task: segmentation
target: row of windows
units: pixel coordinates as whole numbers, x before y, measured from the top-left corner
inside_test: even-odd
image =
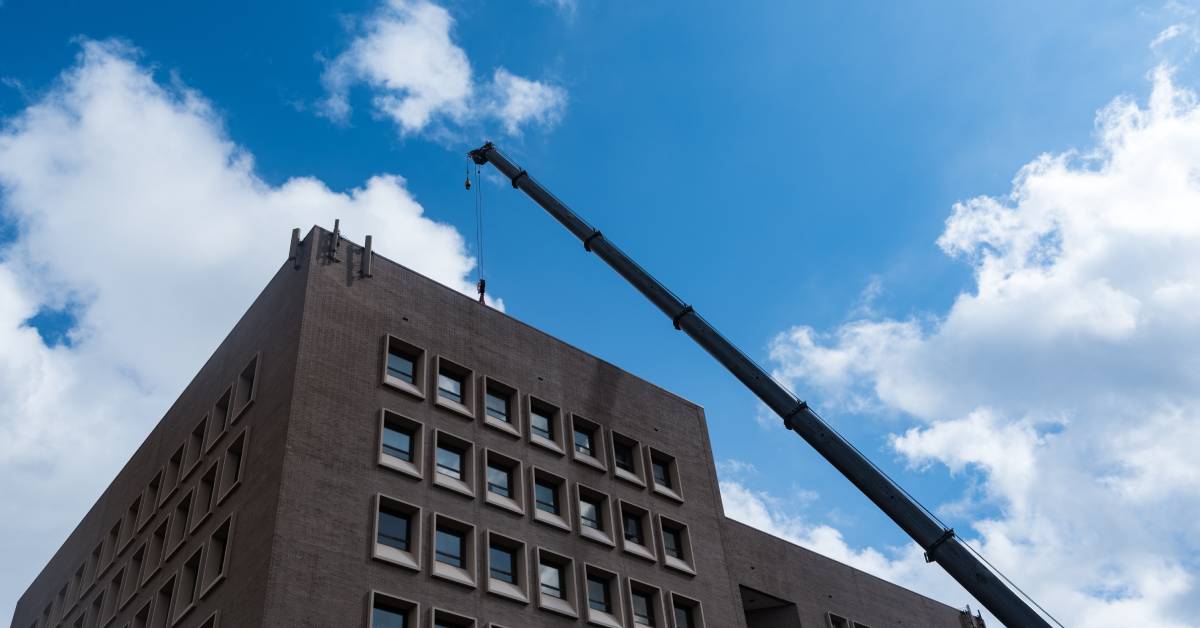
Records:
[[[198,469],[204,468],[195,487],[179,500],[166,519],[156,529],[152,540],[162,533],[165,552],[155,557],[156,561],[166,560],[183,542],[242,481],[247,432],[243,430],[206,468],[201,464],[255,400],[259,358],[256,354],[240,372],[234,383],[229,385],[166,463],[136,497],[58,593],[47,604],[35,626],[65,625],[68,617],[106,575],[138,536]],[[85,607],[75,625],[88,626],[82,622],[89,609]]]
[[[528,513],[537,522],[578,534],[584,538],[609,547],[620,545],[625,552],[656,562],[660,559],[658,548],[662,550],[661,559],[666,566],[690,574],[696,574],[687,525],[662,515],[654,516],[649,509],[620,499],[614,500],[605,493],[581,483],[570,483],[563,477],[536,466],[526,472],[521,461],[487,448],[476,453],[473,443],[435,428],[426,443],[421,422],[384,410],[381,414],[379,464],[419,479],[428,471],[435,486],[472,498],[482,492],[485,503],[522,516]],[[427,450],[432,452],[432,461],[425,463]]]
[[[641,445],[637,440],[612,430],[606,430],[597,423],[574,413],[566,417],[558,406],[526,394],[523,412],[521,396],[516,388],[488,376],[477,379],[472,371],[441,356],[432,357],[432,376],[426,376],[426,350],[388,334],[384,339],[385,353],[383,383],[420,399],[426,399],[426,387],[432,385],[434,404],[474,420],[479,405],[484,424],[517,438],[525,436],[534,444],[560,455],[569,455],[573,460],[602,472],[612,471],[616,477],[642,488],[649,486],[654,493],[678,501],[683,501],[682,483],[675,457],[654,448]],[[527,423],[527,432],[522,425],[523,417]]]
[[[416,571],[423,571],[422,558],[428,556],[431,576],[472,588],[481,587],[490,594],[522,604],[535,604],[539,609],[613,628],[667,626],[667,612],[669,608],[675,628],[690,628],[704,626],[699,602],[669,592],[669,606],[665,605],[659,588],[626,577],[623,581],[613,572],[589,563],[578,565],[572,558],[541,547],[527,547],[523,541],[488,530],[476,531],[475,525],[437,513],[430,513],[424,520],[419,507],[382,495],[377,495],[373,558]],[[387,598],[373,606],[373,626],[413,626],[418,615],[415,604]],[[450,623],[446,626],[475,626],[473,619],[464,624]],[[422,546],[426,541],[430,544],[427,555]],[[436,611],[432,620],[438,627]]]

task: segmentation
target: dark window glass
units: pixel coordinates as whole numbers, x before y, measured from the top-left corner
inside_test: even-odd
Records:
[[[438,395],[455,403],[463,404],[463,391],[464,383],[462,379],[455,376],[444,373],[438,373]]]
[[[537,410],[531,411],[531,429],[534,434],[539,436],[548,440],[554,440],[553,427],[551,417]]]
[[[656,626],[651,595],[643,592],[635,591],[632,594],[632,604],[635,621],[637,623],[649,626]]]
[[[462,459],[462,453],[442,446],[438,446],[436,454],[436,467],[437,473],[459,480],[463,480]]]
[[[504,422],[509,422],[509,400],[508,396],[501,393],[495,393],[489,390],[485,395],[485,411],[488,416]]]
[[[383,453],[407,462],[413,462],[413,433],[410,429],[394,424],[385,424],[382,447]]]
[[[372,612],[372,626],[375,628],[406,628],[408,624],[407,621],[407,613],[397,609],[380,607],[377,603]]]
[[[552,514],[559,515],[559,510],[557,488],[555,485],[539,480],[535,482],[535,504],[538,509]]]
[[[404,551],[409,551],[410,545],[410,526],[411,520],[410,516],[395,514],[381,510],[379,513],[377,542]]]
[[[599,503],[584,498],[580,500],[580,513],[581,523],[585,526],[598,530],[603,530],[603,521],[601,516]]]
[[[607,613],[611,612],[611,604],[608,581],[589,576],[587,580],[588,604],[591,609]]]
[[[628,541],[644,546],[642,524],[641,518],[635,514],[625,513],[623,518],[624,530],[624,538]]]
[[[679,530],[673,528],[663,527],[664,552],[668,555],[679,559],[683,559],[682,550],[682,536]]]
[[[387,374],[409,384],[415,384],[415,366],[414,361],[405,356],[389,352],[387,360]]]
[[[671,488],[672,484],[668,466],[669,463],[662,461],[652,461],[652,467],[654,478],[656,483],[667,488]]]
[[[489,464],[487,468],[487,491],[509,498],[513,497],[512,496],[511,486],[512,474],[510,470],[497,467]]]
[[[499,580],[513,584],[517,584],[516,563],[515,552],[503,548],[492,546],[490,550],[489,562],[490,568],[490,577]]]
[[[465,564],[463,554],[464,537],[460,532],[438,529],[436,533],[435,546],[435,556],[437,561],[456,567],[463,568]]]
[[[830,623],[833,628],[849,628],[847,620],[839,616],[834,615],[830,614],[829,617]]]
[[[557,566],[543,563],[539,565],[539,583],[540,591],[545,595],[560,599],[565,599],[565,595],[562,584],[562,569]]]
[[[614,442],[614,456],[617,467],[631,473],[636,473],[635,466],[635,459],[633,447],[626,443],[618,442]]]
[[[576,428],[574,431],[574,445],[575,451],[590,456],[594,456],[593,441],[593,437],[591,432]]]
[[[675,621],[676,628],[693,628],[692,609],[689,607],[682,606],[677,604],[674,609]]]

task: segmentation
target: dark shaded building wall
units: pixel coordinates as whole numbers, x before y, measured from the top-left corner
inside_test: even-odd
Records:
[[[285,464],[267,613],[268,625],[350,626],[366,621],[368,594],[372,589],[422,602],[422,626],[432,606],[512,628],[584,624],[484,592],[483,581],[474,589],[430,576],[429,516],[433,511],[525,542],[528,549],[539,546],[593,565],[702,601],[708,628],[741,626],[725,570],[721,531],[722,511],[703,411],[691,403],[407,269],[376,256],[371,279],[357,277],[360,259],[355,246],[344,242],[339,264],[322,259],[319,246],[308,288]],[[426,442],[434,428],[473,442],[479,475],[478,451],[484,447],[522,461],[526,483],[532,465],[586,486],[688,524],[696,557],[696,576],[687,576],[622,552],[531,520],[527,494],[526,514],[520,517],[483,502],[481,489],[474,500],[431,485],[432,465],[427,456],[424,480],[416,480],[378,465],[380,411],[385,408],[424,423]],[[468,418],[434,405],[431,391],[422,401],[382,385],[385,333],[424,348],[430,363],[438,354],[473,370],[477,390],[486,375],[518,389],[524,423],[529,393],[602,425],[605,431],[614,430],[676,457],[682,478],[684,503],[676,502],[530,444],[525,424],[520,439],[485,425],[477,402],[475,417]],[[415,504],[424,509],[424,569],[418,574],[372,559],[374,502],[377,492]]]
[[[231,513],[234,517],[227,564],[228,577],[199,602],[180,625],[197,625],[218,608],[223,626],[260,626],[266,589],[285,434],[290,402],[307,272],[285,263],[256,299],[19,600],[11,624],[16,628],[28,628],[41,618],[43,612],[110,530],[168,461],[227,388],[234,384],[243,368],[258,354],[258,370],[254,403],[212,443],[193,470],[139,530],[62,623],[69,626],[121,568],[164,520],[184,494],[196,486],[199,478],[243,430],[247,430],[243,480],[186,539],[181,548],[160,565],[155,574],[116,614],[111,626],[124,626],[157,590]],[[165,343],[157,350],[170,351]]]
[[[727,518],[723,527],[727,554],[726,565],[732,580],[775,597],[795,603],[801,626],[826,628],[828,612],[869,627],[961,628],[961,611],[811,551]],[[796,624],[767,621],[764,617],[749,628],[792,628]]]

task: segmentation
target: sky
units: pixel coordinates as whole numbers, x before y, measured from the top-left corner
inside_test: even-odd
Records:
[[[705,406],[726,514],[958,607],[978,604],[944,575],[881,513],[647,303],[532,203],[484,170],[482,253],[464,153],[490,138],[773,373],[1061,621],[1072,626],[1189,626],[1200,613],[1200,305],[1200,120],[1197,5],[1178,2],[843,3],[618,3],[589,0],[466,2],[411,0],[175,3],[6,0],[0,4],[0,496],[0,617],[10,616],[16,600],[282,262],[290,229],[340,221],[352,240],[371,233],[378,252],[469,294],[482,262],[493,306]]]

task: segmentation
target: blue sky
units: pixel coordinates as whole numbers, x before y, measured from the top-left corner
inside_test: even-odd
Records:
[[[1149,109],[1153,69],[1171,62],[1177,89],[1192,88],[1189,41],[1194,11],[1186,5],[1079,2],[937,3],[692,3],[687,6],[638,3],[443,3],[450,42],[468,58],[477,97],[414,131],[375,106],[372,99],[389,92],[359,75],[347,76],[347,115],[328,115],[330,69],[381,17],[381,2],[175,3],[7,0],[0,8],[0,141],[30,137],[30,108],[55,105],[88,42],[123,42],[117,55],[176,100],[189,93],[206,102],[217,142],[236,144],[261,187],[283,189],[299,176],[323,182],[330,197],[352,194],[374,175],[395,174],[429,220],[454,227],[476,256],[473,196],[462,191],[465,151],[490,138],[762,363],[779,370],[849,438],[959,530],[991,542],[978,521],[1014,521],[1025,496],[1005,482],[1004,463],[930,444],[940,427],[975,447],[994,435],[963,418],[993,411],[1031,440],[1029,456],[1044,455],[1045,437],[1082,424],[1084,401],[1038,390],[1031,401],[1058,409],[1053,419],[1005,406],[918,402],[889,388],[942,347],[960,295],[980,292],[987,253],[943,236],[956,202],[993,196],[1021,221],[1023,204],[1009,197],[1016,175],[1040,155],[1098,147],[1097,114],[1122,95]],[[960,606],[970,599],[933,576],[921,576],[901,550],[907,539],[800,440],[783,437],[750,395],[525,197],[492,181],[485,188],[486,278],[508,313],[705,406],[721,476],[743,505],[770,507],[758,525],[793,537]],[[58,209],[39,201],[18,153],[0,145],[0,232],[8,233],[0,260],[11,264],[36,243],[37,222]],[[107,288],[67,273],[61,291],[14,280],[43,337],[75,347],[104,337],[104,319],[89,314],[85,332],[69,336],[74,317],[53,314],[66,303],[82,311]],[[1045,602],[1086,625],[1103,625],[1115,608],[1184,625],[1178,597],[1096,595],[1081,602],[1065,588],[1043,589]],[[524,118],[515,134],[488,110],[487,80],[499,67],[562,96],[546,119]],[[13,576],[0,585],[0,616],[104,486],[94,480],[81,486]],[[212,347],[199,342],[174,365],[175,378],[141,382],[147,414],[121,429],[143,434]],[[280,224],[342,223],[406,251],[410,235],[379,230],[390,223],[358,216],[351,202],[286,215]],[[1066,331],[1015,356],[982,348],[963,356],[958,369],[981,373],[964,389],[995,392],[988,370],[1006,360],[1040,365]],[[954,379],[931,377],[907,388],[944,401]],[[877,359],[847,338],[868,328],[890,358]],[[831,373],[788,350],[863,364]],[[1200,578],[1193,544],[1173,552],[1185,575]],[[53,463],[33,451],[2,461],[23,470]],[[269,277],[268,264],[240,280],[248,296]],[[13,404],[0,429],[12,433],[29,407]],[[1034,592],[1056,565],[1024,572]],[[272,225],[255,237],[282,245],[288,233]],[[157,216],[170,226],[173,211],[202,214],[206,209],[165,206]],[[249,299],[224,305],[216,321],[230,321]],[[979,238],[999,258],[1015,245]],[[1184,409],[1184,442],[1193,442],[1195,422]],[[1170,25],[1185,32],[1150,46]],[[832,546],[817,542],[828,529],[841,534]],[[797,326],[811,327],[812,337],[783,335]],[[930,438],[895,442],[911,428]],[[416,55],[392,60],[399,67],[424,62]],[[456,288],[474,274],[447,272]],[[117,445],[122,461],[138,439]],[[1144,403],[1140,388],[1122,399]],[[1190,409],[1173,391],[1157,392]]]

